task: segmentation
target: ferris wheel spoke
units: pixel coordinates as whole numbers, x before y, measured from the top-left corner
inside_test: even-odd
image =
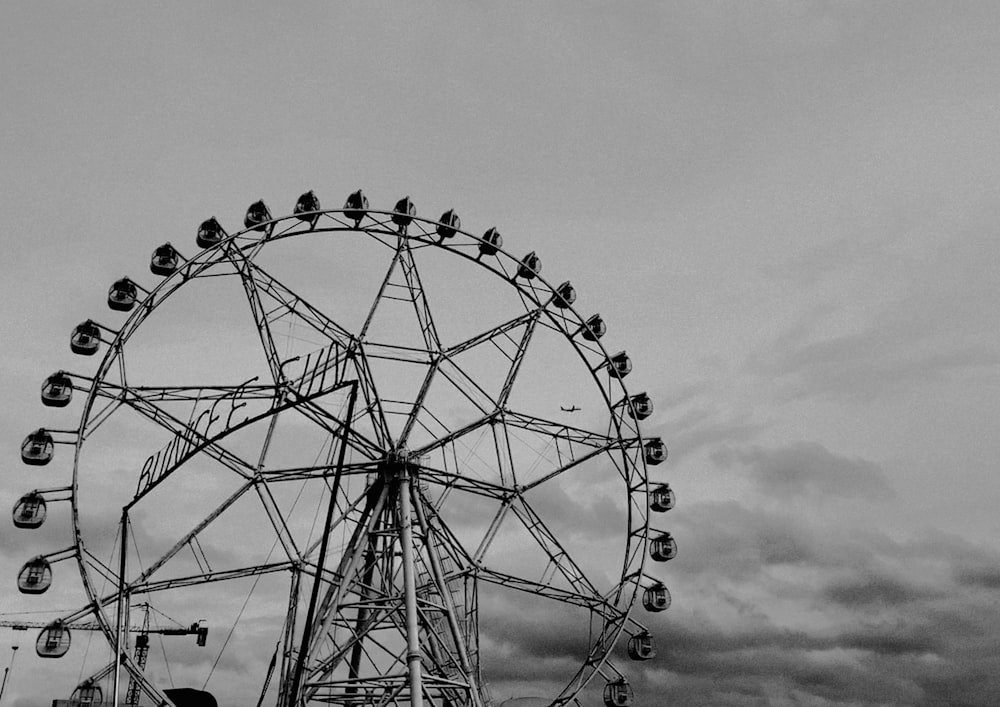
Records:
[[[432,313],[408,240],[400,239],[400,265],[409,294],[427,351],[435,353],[441,353],[441,345]]]
[[[384,408],[377,389],[376,384],[364,345],[359,345],[354,350],[354,360],[360,392],[363,400],[363,405],[359,413],[359,417],[367,417],[372,425],[377,444],[383,449],[388,450],[392,445],[392,436]]]
[[[544,582],[551,581],[557,571],[580,596],[601,596],[594,585],[523,496],[519,494],[512,501],[510,508],[511,512],[534,539],[547,557],[547,565],[542,575]]]
[[[540,450],[530,469],[514,468],[513,473],[519,476],[522,490],[527,491],[553,480],[589,460],[623,449],[632,442],[617,437],[514,411],[506,411],[501,418],[508,436],[515,430],[522,430],[537,439],[545,441],[546,449]],[[548,467],[539,472],[537,466],[542,461],[547,461]],[[552,454],[555,458],[548,458],[545,454]],[[529,480],[531,474],[537,477]],[[510,465],[515,466],[512,459]]]
[[[132,594],[152,593],[199,585],[281,572],[289,572],[295,564],[288,561],[271,563],[219,571],[213,571],[152,582],[139,582],[128,585],[128,591]],[[115,599],[111,598],[109,602]]]
[[[207,515],[202,521],[197,524],[180,539],[165,553],[150,565],[134,582],[138,584],[144,583],[151,577],[164,565],[186,546],[192,542],[198,535],[246,493],[250,488],[253,482],[248,481],[242,485],[232,494]]]
[[[364,322],[359,331],[357,339],[364,340],[379,308],[386,296],[386,290],[390,287],[393,274],[400,261],[401,255],[401,246],[398,244],[403,240],[399,237],[395,251],[384,276],[374,300],[370,306]]]
[[[291,316],[309,327],[329,341],[337,344],[348,350],[356,340],[347,329],[268,273],[256,263],[247,259],[246,264],[247,275],[251,280],[258,297],[263,293],[269,300],[266,307],[262,304],[262,314],[271,325],[282,317]]]
[[[527,325],[530,321],[539,318],[538,310],[530,310],[507,321],[446,349],[442,352],[447,356],[452,357],[476,346],[496,340],[505,339],[512,344],[516,345],[518,341],[511,336],[510,332],[518,327]]]
[[[277,350],[271,330],[271,322],[263,305],[260,291],[251,268],[251,261],[244,257],[237,260],[234,254],[243,254],[239,249],[229,248],[227,254],[239,274],[259,336],[271,375],[275,385],[280,385],[284,378],[281,358]]]
[[[456,491],[469,493],[494,499],[500,499],[510,494],[512,490],[505,485],[426,465],[421,465],[420,477],[422,481],[450,491]]]
[[[310,401],[305,401],[294,407],[297,412],[332,435],[340,435],[346,422],[324,408]],[[384,447],[378,442],[370,439],[358,430],[356,423],[359,418],[364,416],[365,411],[361,411],[351,422],[348,431],[348,446],[368,460],[379,459],[384,453]],[[328,468],[327,466],[315,468]]]
[[[613,606],[606,598],[594,593],[573,591],[552,586],[548,583],[530,579],[482,566],[475,573],[476,579],[498,586],[519,591],[538,597],[563,603],[587,608],[607,620],[622,620],[625,613]]]
[[[438,360],[429,365],[426,372],[420,388],[416,396],[399,437],[399,445],[405,447],[412,431],[417,421],[418,417],[425,408],[425,401],[431,385],[439,369],[440,358]]]
[[[229,400],[273,400],[276,396],[279,388],[274,385],[260,384],[250,382],[234,386],[140,386],[124,385],[101,381],[95,390],[97,396],[114,400],[120,400],[130,396],[142,399],[148,403],[167,402],[185,402]]]
[[[464,425],[453,431],[443,435],[423,446],[411,451],[411,456],[416,457],[421,457],[426,456],[435,451],[453,444],[464,436],[491,424],[499,418],[501,414],[499,411],[492,411],[475,420]]]
[[[522,363],[535,333],[544,308],[533,308],[528,311],[449,348],[442,352],[445,360],[461,372],[464,379],[472,384],[479,393],[485,396],[494,409],[502,409],[506,406]],[[494,394],[487,393],[475,383],[475,379],[464,372],[457,361],[464,352],[487,344],[491,345],[507,359],[507,370],[501,388]],[[457,388],[465,392],[463,388],[453,381]],[[518,337],[517,333],[518,328],[522,329]]]

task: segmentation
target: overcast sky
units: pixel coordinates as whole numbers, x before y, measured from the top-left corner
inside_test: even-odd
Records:
[[[168,239],[193,251],[193,229],[211,213],[232,224],[260,197],[284,214],[307,188],[335,207],[358,186],[385,209],[406,193],[435,213],[455,206],[473,232],[497,224],[506,238],[536,249],[552,272],[566,273],[608,321],[610,348],[628,349],[636,365],[629,387],[649,390],[657,406],[645,429],[666,439],[672,457],[654,473],[677,490],[678,507],[656,522],[674,533],[680,556],[657,570],[674,594],[671,610],[650,618],[660,650],[655,662],[626,665],[641,704],[988,704],[1000,700],[1000,570],[996,426],[1000,409],[1000,6],[991,2],[761,2],[337,3],[5,3],[0,36],[0,301],[4,508],[42,479],[17,461],[19,441],[47,420],[37,389],[48,372],[81,365],[68,351],[67,334],[79,320],[103,315],[106,287],[119,276],[144,273],[151,248]],[[9,689],[12,705],[41,705],[43,671],[23,633],[9,635],[23,644]],[[0,533],[0,565],[9,589],[28,551],[10,528]],[[524,639],[507,670],[528,672],[548,645],[525,620]]]

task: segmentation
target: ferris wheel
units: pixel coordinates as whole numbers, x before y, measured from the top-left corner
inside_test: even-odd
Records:
[[[64,469],[65,477],[24,494],[13,508],[14,526],[31,530],[65,507],[73,532],[70,546],[26,561],[17,581],[21,593],[42,594],[54,583],[56,562],[74,560],[87,597],[86,605],[43,626],[36,643],[37,656],[56,658],[69,654],[74,628],[99,628],[109,647],[74,693],[71,704],[194,705],[214,691],[223,703],[303,707],[307,705],[490,707],[523,690],[548,690],[548,705],[633,705],[624,661],[655,658],[653,641],[636,608],[659,613],[671,603],[668,589],[648,568],[676,555],[674,539],[650,521],[675,503],[669,484],[653,482],[649,471],[667,458],[662,439],[643,436],[638,424],[654,410],[649,395],[625,390],[632,359],[604,347],[607,326],[600,314],[579,315],[574,285],[548,283],[538,254],[512,255],[496,227],[474,236],[451,209],[436,219],[421,218],[408,196],[389,210],[372,209],[360,189],[339,209],[323,209],[313,191],[300,196],[290,216],[274,218],[262,200],[248,207],[243,229],[229,234],[214,216],[201,224],[189,254],[168,243],[154,249],[149,267],[158,280],[147,287],[126,276],[112,283],[107,302],[115,318],[86,319],[70,334],[71,351],[100,362],[90,373],[59,371],[46,378],[40,396],[46,407],[80,406],[79,423],[67,429],[39,428],[20,447],[24,463]],[[150,652],[149,633],[194,633],[200,646]],[[161,615],[189,617],[172,628],[149,628],[149,606]],[[145,631],[133,627],[136,607],[146,608]],[[541,656],[527,668],[518,659],[523,655]]]

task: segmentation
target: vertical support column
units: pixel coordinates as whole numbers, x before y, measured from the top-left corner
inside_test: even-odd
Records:
[[[325,521],[324,528],[317,559],[316,573],[311,592],[303,629],[301,647],[294,668],[289,696],[289,706],[298,705],[301,699],[301,681],[305,662],[308,658],[312,636],[311,632],[328,548],[329,538],[341,482],[346,451],[358,389],[357,381],[350,381],[350,395],[343,427],[337,464]]]
[[[424,508],[423,500],[419,494],[414,493],[414,502],[417,519],[425,538],[425,547],[435,581],[440,592],[452,636],[456,646],[462,670],[468,679],[471,699],[471,707],[483,707],[481,696],[477,682],[477,670],[470,660],[467,646],[462,629],[459,623],[452,595],[437,550],[433,516],[429,517]]]
[[[410,689],[410,707],[423,707],[422,682],[422,669],[416,596],[412,532],[411,503],[411,480],[409,474],[408,465],[405,461],[401,466],[399,482],[400,486],[399,501],[401,520],[401,532],[400,537],[403,567],[407,638],[407,659]]]
[[[117,601],[115,652],[115,660],[113,690],[113,700],[112,704],[116,706],[120,704],[120,671],[125,651],[124,638],[128,616],[126,610],[126,568],[128,524],[128,510],[127,506],[122,510],[121,527],[121,545],[120,550]]]

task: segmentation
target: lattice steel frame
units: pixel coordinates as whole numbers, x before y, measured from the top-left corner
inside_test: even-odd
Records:
[[[406,633],[406,620],[414,619],[422,631],[423,690],[430,704],[490,705],[478,663],[477,587],[488,582],[587,609],[596,625],[588,656],[551,704],[578,704],[577,695],[596,674],[610,679],[621,675],[607,657],[621,634],[645,630],[629,615],[643,584],[649,532],[647,471],[641,432],[627,391],[601,341],[581,337],[588,324],[570,305],[555,307],[557,292],[540,274],[523,277],[523,261],[501,248],[486,258],[478,252],[482,239],[461,229],[447,239],[438,235],[439,222],[414,216],[405,228],[393,224],[393,212],[366,209],[359,221],[356,212],[334,209],[278,218],[228,236],[188,260],[147,294],[118,330],[101,327],[107,350],[93,377],[70,373],[74,388],[88,393],[76,435],[71,494],[75,555],[90,605],[62,618],[68,626],[92,616],[114,647],[119,642],[112,613],[126,596],[276,572],[290,575],[290,595],[282,653],[279,707],[326,703],[411,704],[407,678],[415,656],[380,643],[383,630]],[[118,575],[87,551],[78,500],[82,454],[88,437],[123,405],[173,435],[171,444],[148,460],[124,516],[190,458],[205,454],[244,479],[239,489],[144,571],[125,581],[122,591],[100,596],[95,578],[118,580]],[[130,384],[125,364],[126,345],[133,333],[175,292],[195,278],[210,276],[222,265],[238,273],[259,333],[271,381],[250,380],[240,386],[161,387]],[[360,232],[393,250],[391,264],[363,327],[354,334],[270,275],[254,259],[265,246],[299,234]],[[620,578],[611,591],[600,593],[524,496],[594,457],[609,460],[621,477],[627,512]],[[526,351],[539,327],[559,333],[572,345],[608,408],[608,429],[603,434],[509,409],[508,400]],[[424,248],[442,249],[467,260],[516,289],[524,312],[457,345],[442,346],[413,254]],[[258,495],[284,551],[283,561],[159,581],[155,573],[241,496],[252,491]],[[299,468],[263,468],[269,438],[259,461],[243,459],[225,446],[227,435],[270,417],[292,409],[341,440],[339,462]],[[341,524],[354,530],[336,569],[322,566],[326,545],[298,546],[270,493],[271,483],[324,477],[332,488],[326,537]],[[364,335],[396,269],[401,273],[423,337],[423,351],[370,344]],[[410,450],[406,442],[425,409],[425,397],[435,376],[445,376],[483,414],[471,423],[436,434],[433,442]],[[394,438],[368,362],[378,358],[426,363],[427,373],[401,433]],[[502,522],[516,518],[547,556],[548,569],[538,581],[485,567],[482,561]],[[443,495],[467,493],[494,500],[497,508],[477,548],[465,547],[441,520],[430,488]],[[504,469],[502,436],[521,429],[549,439],[559,465],[543,477],[520,485],[513,457]],[[496,397],[485,391],[454,359],[465,350],[503,338],[513,348],[504,385]],[[496,432],[499,482],[473,478],[446,460],[457,441],[488,426]],[[291,312],[328,343],[300,361],[282,360],[271,332],[276,303],[282,314]],[[397,579],[407,569],[395,554],[402,532],[413,533],[416,609],[403,610]],[[161,405],[167,402],[212,403],[210,416],[229,414],[221,429],[178,419]],[[350,390],[350,413],[338,418],[316,402],[336,390]],[[338,485],[343,475],[365,475],[372,481],[358,498],[338,498]],[[360,666],[381,644],[396,668],[364,676]],[[121,661],[143,691],[153,699],[166,699],[142,674],[122,645]],[[298,598],[307,584],[314,588],[307,626],[296,630]],[[248,401],[267,401],[266,411],[234,422],[234,414]],[[330,641],[333,629],[354,636],[348,641]],[[344,462],[346,448],[364,461]],[[346,662],[348,678],[332,676]],[[366,419],[373,433],[367,435],[357,423]],[[556,574],[570,589],[552,586]]]

